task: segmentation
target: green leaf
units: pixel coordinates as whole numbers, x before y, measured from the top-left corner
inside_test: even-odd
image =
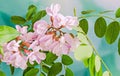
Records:
[[[65,72],[65,76],[74,76],[74,74],[71,69],[67,68],[66,68]]]
[[[119,18],[120,16],[120,8],[118,8],[115,14],[116,18]]]
[[[87,11],[82,11],[81,14],[89,14],[95,12],[95,10],[85,10]]]
[[[96,55],[95,58],[95,68],[96,72],[100,72],[99,71],[101,67],[101,62],[99,56]]]
[[[47,11],[43,10],[41,11],[40,11],[36,14],[33,16],[32,23],[34,23],[39,20],[45,16],[46,16],[46,12]]]
[[[2,71],[0,69],[0,76],[6,76],[6,74]]]
[[[27,63],[28,67],[33,67],[37,65],[39,64],[35,61],[34,60],[34,64],[30,64],[29,60]]]
[[[107,71],[105,71],[102,76],[110,76],[110,73]]]
[[[87,34],[88,30],[88,23],[87,19],[83,19],[79,21],[79,25],[86,34]]]
[[[85,59],[83,62],[85,67],[87,68],[89,65],[89,59]]]
[[[29,5],[28,11],[26,15],[26,19],[28,20],[32,19],[33,15],[36,13],[37,7],[33,5],[31,5],[30,7]]]
[[[48,73],[50,69],[48,66],[44,65],[42,65],[42,70],[46,73]]]
[[[104,14],[112,12],[115,12],[112,10],[107,10],[105,11],[99,12],[100,14]]]
[[[0,44],[6,43],[7,42],[17,37],[18,35],[19,37],[19,34],[16,29],[13,28],[8,26],[2,25],[4,26],[0,26]]]
[[[96,72],[96,76],[102,76],[102,66],[99,71],[100,72]]]
[[[119,37],[118,46],[118,52],[120,56],[120,39]]]
[[[11,75],[15,74],[14,73],[14,68],[11,64],[10,67],[11,71]]]
[[[61,72],[62,68],[62,64],[60,62],[56,62],[58,63],[53,64],[49,71],[48,76],[55,76],[59,73]]]
[[[42,72],[41,71],[40,76],[47,76]]]
[[[120,27],[118,22],[117,21],[113,21],[115,22],[112,22],[109,24],[105,34],[105,38],[107,42],[107,43],[112,44],[114,41],[115,43],[115,41],[117,38],[119,34],[120,28],[119,30]]]
[[[95,23],[94,30],[95,33],[97,37],[101,37],[100,38],[104,36],[106,31],[107,25],[107,24],[104,18],[102,17],[101,17],[97,19]]]
[[[62,63],[65,65],[69,65],[73,63],[72,57],[71,59],[68,55],[62,55]]]
[[[59,57],[54,54],[50,52],[48,54],[47,52],[46,59],[44,61],[46,64],[51,65],[55,62],[54,61]]]
[[[26,73],[33,68],[35,67],[27,67],[23,72],[23,76],[25,76]]]
[[[35,68],[30,69],[27,73],[26,71],[25,76],[36,76],[39,71],[39,69]]]
[[[29,10],[33,8],[38,8],[36,6],[32,4],[32,5],[29,6],[28,9]]]
[[[89,66],[90,76],[95,76],[95,55],[93,53],[92,55],[89,59]]]
[[[3,55],[4,55],[3,47],[1,45],[0,47],[0,54]]]
[[[84,61],[86,59],[90,58],[92,54],[93,49],[92,48],[90,45],[82,46],[81,45],[75,50],[74,55],[76,59],[77,60]]]
[[[19,16],[13,16],[12,15],[11,20],[14,24],[19,24],[20,25],[25,23],[26,21],[23,17]]]

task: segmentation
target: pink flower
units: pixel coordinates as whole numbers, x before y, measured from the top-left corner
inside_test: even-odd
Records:
[[[39,44],[41,48],[41,50],[47,51],[48,49],[49,51],[48,47],[52,44],[53,40],[52,35],[46,35],[42,36],[39,40]]]
[[[27,28],[29,27],[26,26],[22,27],[18,25],[16,25],[16,27],[17,31],[21,33],[22,34],[26,34],[27,32]]]
[[[65,37],[65,41],[71,46],[70,50],[73,51],[74,51],[74,49],[78,47],[80,43],[79,39],[75,37],[74,38],[70,35],[69,34],[65,34],[64,37]]]
[[[26,65],[27,61],[26,59],[23,55],[22,57],[19,52],[15,53],[11,52],[5,52],[4,55],[3,59],[2,60],[2,61],[8,63],[6,64],[11,64],[13,66],[17,68],[26,69],[27,67],[27,63]]]
[[[64,43],[65,44],[58,42],[57,43],[53,48],[52,52],[58,56],[62,55],[63,54],[68,54],[69,52],[69,48],[68,44]]]
[[[58,15],[54,16],[53,21],[53,25],[55,28],[59,28],[64,25],[63,24],[63,23],[65,19],[65,17],[61,14],[56,14]]]
[[[67,29],[72,30],[72,29],[74,26],[78,26],[78,22],[77,17],[67,16],[66,17],[63,23],[65,24],[63,24]]]
[[[52,4],[51,6],[46,8],[46,11],[49,16],[53,16],[57,15],[60,10],[60,8],[61,8],[59,4],[54,5]]]
[[[40,47],[39,49],[39,47],[34,47],[33,53],[32,51],[28,56],[29,61],[31,64],[35,64],[34,63],[35,60],[38,64],[42,63],[40,62],[46,58],[46,57],[45,53],[39,52]]]
[[[42,20],[40,20],[34,23],[34,28],[33,28],[36,33],[42,35],[46,33],[48,27],[49,27],[46,21]]]
[[[18,51],[18,47],[21,46],[19,44],[21,41],[16,42],[15,40],[12,41],[7,44],[7,49],[10,51]]]

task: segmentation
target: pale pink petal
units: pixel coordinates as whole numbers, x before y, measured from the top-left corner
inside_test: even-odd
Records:
[[[46,8],[46,11],[48,15],[53,16],[57,15],[60,10],[60,8],[61,8],[59,4],[54,5],[52,4],[51,6]]]
[[[43,34],[41,35],[45,34],[48,29],[48,25],[46,21],[42,20],[40,20],[34,23],[34,28],[33,28],[36,33],[39,34]]]

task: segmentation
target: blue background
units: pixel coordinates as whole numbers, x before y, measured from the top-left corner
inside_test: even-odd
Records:
[[[10,21],[10,17],[14,15],[16,15],[23,16],[24,18],[26,11],[27,13],[27,8],[30,4],[34,4],[40,9],[44,9],[52,3],[57,3],[61,4],[62,8],[61,7],[61,12],[65,15],[73,15],[73,8],[75,7],[77,10],[77,15],[80,16],[81,16],[80,12],[83,10],[87,10],[89,9],[96,10],[96,12],[107,10],[113,10],[115,11],[119,6],[120,8],[120,1],[118,0],[0,0],[0,25],[8,25],[14,27],[14,23],[13,25]],[[91,40],[96,48],[99,52],[103,59],[110,69],[113,75],[114,76],[119,76],[120,74],[120,56],[118,55],[117,48],[117,40],[114,44],[110,45],[107,44],[104,38],[100,39],[95,36],[93,28],[94,28],[94,23],[97,17],[92,17],[94,18],[88,18],[89,22],[89,31],[88,35]],[[74,60],[74,64],[69,67],[74,71],[75,75],[76,76],[89,76],[89,74],[88,69],[84,67],[83,63],[74,59],[73,55],[70,56],[72,56]],[[10,70],[9,66],[4,63],[1,63],[0,67],[0,71],[1,70],[6,73],[6,76],[11,76]],[[19,69],[15,69],[15,71],[14,76],[22,76],[23,71],[22,70],[18,68]],[[114,17],[111,13],[107,15]],[[110,21],[112,20],[108,20],[108,22]]]

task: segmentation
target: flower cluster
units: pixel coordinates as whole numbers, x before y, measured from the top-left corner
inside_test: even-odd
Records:
[[[53,53],[59,56],[63,54],[68,54],[69,52],[74,50],[79,44],[79,40],[72,34],[65,32],[62,31],[63,28],[70,30],[72,30],[72,28],[78,25],[78,22],[77,17],[67,16],[63,16],[60,12],[59,14],[60,7],[61,6],[57,4],[55,5],[52,4],[51,6],[46,8],[47,15],[49,15],[51,23],[48,23],[44,20],[40,20],[34,23],[33,28],[33,32],[28,32],[27,29],[28,27],[26,26],[22,27],[18,25],[16,25],[16,27],[17,31],[21,33],[16,39],[9,42],[4,45],[4,55],[2,59],[2,61],[8,63],[6,64],[11,64],[13,66],[18,67],[22,69],[26,69],[27,67],[27,63],[29,60],[30,64],[34,64],[34,60],[35,61],[39,64],[42,63],[40,62],[46,58],[46,53],[45,55],[44,51],[48,51]]]

